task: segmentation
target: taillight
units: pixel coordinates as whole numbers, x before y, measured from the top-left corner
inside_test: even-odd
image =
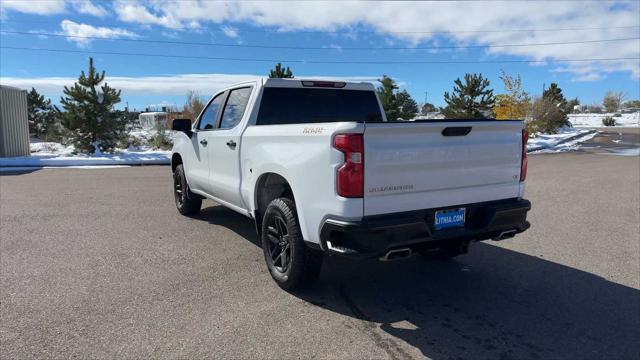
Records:
[[[528,162],[527,157],[527,144],[529,136],[528,132],[526,130],[522,130],[522,150],[521,165],[520,182],[525,181],[527,173]]]
[[[339,134],[334,137],[333,146],[338,150],[344,153],[344,164],[337,169],[336,177],[337,187],[337,192],[339,196],[351,198],[356,198],[363,197],[364,165],[364,157],[363,138],[362,134]]]

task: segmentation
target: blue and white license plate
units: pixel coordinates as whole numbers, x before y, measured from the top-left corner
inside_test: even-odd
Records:
[[[459,209],[442,210],[436,211],[435,216],[435,230],[439,230],[449,228],[464,227],[465,219],[465,208],[457,208]]]

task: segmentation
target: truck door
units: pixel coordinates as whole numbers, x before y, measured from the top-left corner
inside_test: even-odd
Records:
[[[210,145],[212,136],[225,98],[225,93],[221,93],[212,99],[201,114],[197,122],[194,133],[191,140],[193,148],[193,158],[184,165],[190,167],[187,171],[189,175],[189,185],[192,189],[210,193],[209,180],[209,166],[210,168],[208,149]]]
[[[241,121],[246,113],[246,109],[253,87],[249,85],[229,90],[227,98],[222,113],[210,140],[208,149],[209,165],[209,185],[213,196],[231,205],[243,208],[240,191],[241,170],[240,165],[240,145],[242,130]]]

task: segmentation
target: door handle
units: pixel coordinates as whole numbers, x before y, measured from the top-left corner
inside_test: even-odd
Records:
[[[225,144],[228,146],[232,149],[235,149],[236,145],[237,145],[235,141],[231,140],[230,140]]]
[[[206,139],[202,139],[201,141],[200,139],[200,143],[205,146],[209,143],[208,142]]]

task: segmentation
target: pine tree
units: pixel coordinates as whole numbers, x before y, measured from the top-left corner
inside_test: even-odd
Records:
[[[47,99],[36,91],[34,87],[27,95],[28,116],[29,128],[29,132],[39,138],[44,140],[48,140],[53,136],[57,134],[59,125],[58,122],[58,110],[51,104],[51,100]]]
[[[377,91],[388,121],[396,121],[400,116],[400,111],[395,92],[399,88],[393,79],[385,75],[381,79],[377,79],[380,85],[377,89]]]
[[[538,116],[538,121],[542,121],[547,123],[540,132],[547,133],[556,133],[558,129],[565,125],[569,125],[567,113],[571,113],[572,109],[568,109],[569,105],[560,88],[557,83],[551,83],[548,89],[543,90],[542,99],[548,103],[547,106],[538,106],[544,108],[545,108],[551,105],[558,109],[558,112],[545,111],[550,115],[546,116]]]
[[[559,87],[557,83],[551,83],[548,89],[544,90],[542,97],[550,101],[558,106],[566,113],[571,112],[567,110],[567,101],[562,93],[562,89]]]
[[[557,105],[565,114],[569,114],[573,112],[573,107],[580,104],[577,98],[571,100],[567,100],[563,94],[561,89],[557,83],[551,83],[548,89],[544,90],[542,97],[549,100]]]
[[[396,94],[396,101],[398,105],[399,111],[399,118],[406,120],[410,120],[414,118],[418,113],[418,104],[405,89],[403,91]]]
[[[489,88],[490,84],[489,80],[483,77],[482,74],[471,74],[467,73],[464,77],[464,85],[459,78],[454,81],[455,85],[452,94],[445,92],[444,96],[447,106],[443,111],[446,118],[455,119],[485,118],[490,114],[494,104],[493,90]]]
[[[71,87],[65,86],[63,92],[66,96],[61,98],[61,103],[65,111],[63,118],[64,124],[72,133],[71,138],[77,150],[92,153],[99,151],[112,151],[118,141],[124,137],[128,121],[123,112],[114,110],[114,105],[120,102],[121,91],[110,87],[104,81],[106,72],[98,73],[93,64],[93,59],[90,57],[88,74],[82,71],[77,82]]]
[[[376,89],[386,115],[387,121],[408,120],[413,119],[419,111],[417,103],[406,90],[397,93],[399,87],[394,80],[386,75],[383,75],[382,79],[378,79],[380,86]]]
[[[289,67],[283,68],[281,63],[277,63],[274,69],[270,70],[269,77],[270,78],[294,78],[293,74]]]
[[[557,99],[542,96],[533,101],[527,120],[525,124],[530,134],[542,133],[543,134],[554,134],[563,126],[567,124],[567,116],[562,108],[558,104]]]
[[[548,88],[543,90],[543,95],[534,101],[528,114],[526,123],[527,129],[531,134],[537,133],[548,134],[557,133],[558,129],[569,124],[567,114],[573,112],[573,106],[579,103],[577,99],[567,101],[557,83],[552,83]]]

